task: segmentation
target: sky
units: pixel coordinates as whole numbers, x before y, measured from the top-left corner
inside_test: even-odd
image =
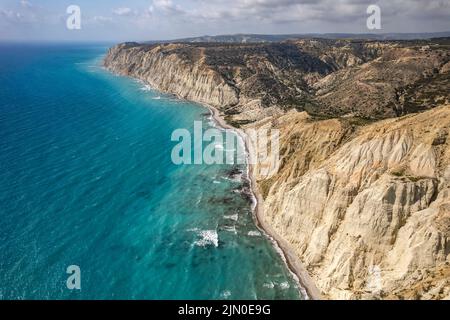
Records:
[[[128,41],[165,40],[196,36],[244,33],[267,34],[322,33],[419,32],[429,32],[450,31],[450,0],[218,0],[57,0],[0,0],[0,40],[37,41]],[[381,30],[367,30],[366,21],[369,16],[366,11],[368,6],[373,4],[378,5],[381,10]],[[81,29],[69,30],[65,24],[70,15],[66,12],[69,5],[78,5],[81,13]]]

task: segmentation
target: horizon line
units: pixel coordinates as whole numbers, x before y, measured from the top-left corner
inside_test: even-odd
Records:
[[[450,37],[450,30],[446,31],[408,32],[324,32],[292,33],[237,33],[208,35],[207,34],[173,38],[167,39],[139,39],[141,40],[133,39],[117,39],[113,40],[111,39],[107,40],[103,39],[84,39],[86,40],[78,39],[77,40],[69,39],[0,39],[0,43],[14,42],[15,43],[57,43],[61,42],[68,43],[105,43],[142,42],[163,42],[178,41],[188,39],[207,37],[219,37],[242,36],[283,36],[287,37],[291,36],[294,37],[309,36],[332,35],[369,36],[398,35],[422,35],[445,34],[449,35],[443,37]],[[415,40],[424,40],[428,38],[417,39]],[[411,41],[416,39],[407,39]],[[440,37],[432,37],[436,39]]]

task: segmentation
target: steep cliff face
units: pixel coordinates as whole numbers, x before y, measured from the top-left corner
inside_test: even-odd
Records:
[[[135,77],[147,82],[162,91],[175,94],[182,98],[212,105],[220,109],[229,123],[239,126],[271,116],[279,115],[290,109],[294,109],[323,117],[352,116],[375,119],[382,119],[424,110],[447,103],[450,99],[448,87],[450,80],[450,52],[447,43],[430,43],[426,46],[422,43],[309,39],[272,43],[234,44],[230,43],[190,43],[143,45],[132,43],[118,45],[110,50],[104,62],[106,67],[118,73]]]
[[[120,74],[132,76],[147,82],[159,90],[175,94],[180,97],[202,103],[207,103],[221,110],[229,122],[237,126],[273,115],[282,113],[285,109],[295,107],[299,101],[307,100],[310,95],[308,88],[312,84],[335,69],[317,57],[301,51],[293,43],[263,44],[178,44],[144,45],[125,43],[110,49],[103,63],[109,69]]]
[[[207,66],[204,62],[204,58],[200,49],[189,53],[196,56],[195,60],[183,55],[180,51],[184,45],[166,45],[144,46],[129,44],[121,44],[109,50],[104,62],[105,66],[109,69],[120,74],[134,77],[142,80],[150,84],[161,91],[177,95],[182,98],[212,105],[219,108],[236,105],[239,100],[239,94],[237,90],[231,86],[216,72]]]
[[[280,168],[267,175],[256,176],[259,188],[264,198],[263,217],[292,248],[306,267],[325,297],[337,299],[360,298],[392,298],[433,299],[450,298],[450,104],[450,85],[449,48],[447,42],[426,46],[412,42],[387,42],[307,39],[267,44],[176,44],[154,45],[122,44],[111,49],[105,59],[105,66],[114,72],[138,78],[161,90],[184,98],[216,107],[230,124],[247,128],[280,129]],[[418,111],[426,111],[422,114],[406,115]]]
[[[445,106],[425,113],[394,120],[388,120],[357,129],[342,120],[331,120],[309,123],[306,114],[289,114],[281,117],[278,125],[285,145],[282,154],[283,167],[275,177],[270,178],[270,188],[265,199],[264,210],[265,218],[283,238],[291,244],[325,296],[335,299],[364,298],[443,298],[450,295],[450,176],[450,147],[447,137],[450,130],[450,106]],[[379,270],[379,279],[373,279],[373,269]],[[380,281],[374,289],[372,281]],[[260,186],[266,182],[260,177]]]

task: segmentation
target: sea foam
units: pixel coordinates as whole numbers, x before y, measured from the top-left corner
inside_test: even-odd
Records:
[[[218,234],[216,230],[204,230],[199,232],[199,236],[202,238],[194,243],[194,244],[198,246],[204,247],[213,245],[214,247],[218,247],[219,243],[219,241]]]
[[[224,218],[229,220],[238,221],[239,217],[240,216],[236,213],[237,214],[229,215],[225,215]]]

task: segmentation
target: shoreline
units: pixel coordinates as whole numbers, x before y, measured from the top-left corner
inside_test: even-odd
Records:
[[[259,229],[271,240],[272,244],[281,256],[288,269],[292,274],[299,285],[299,290],[302,295],[306,294],[305,298],[311,300],[322,300],[323,298],[319,290],[303,264],[287,242],[279,236],[275,230],[264,221],[263,212],[263,205],[264,201],[259,191],[254,173],[254,165],[249,163],[249,144],[247,136],[243,131],[228,124],[220,114],[218,109],[208,104],[194,101],[190,101],[200,105],[209,110],[212,118],[221,129],[228,129],[234,131],[243,141],[246,154],[247,166],[247,173],[250,184],[251,192],[254,200],[253,215],[256,226]],[[128,75],[126,76],[150,86],[151,88],[160,92],[172,95],[178,99],[183,100],[187,100],[172,93],[159,90],[157,86],[139,78]],[[108,71],[118,75],[124,76],[110,68],[104,67]]]
[[[268,224],[264,220],[263,212],[264,214],[263,205],[264,201],[260,193],[254,172],[255,166],[247,162],[248,178],[250,183],[250,187],[255,203],[253,210],[256,226],[267,235],[279,251],[290,272],[296,277],[300,287],[301,295],[307,294],[305,298],[312,300],[322,300],[323,298],[319,290],[303,264],[287,242],[279,236],[275,230]],[[247,159],[250,151],[248,138],[244,132],[240,129],[227,124],[220,114],[220,111],[215,107],[202,103],[201,105],[209,109],[213,119],[221,128],[233,130],[243,140]]]

